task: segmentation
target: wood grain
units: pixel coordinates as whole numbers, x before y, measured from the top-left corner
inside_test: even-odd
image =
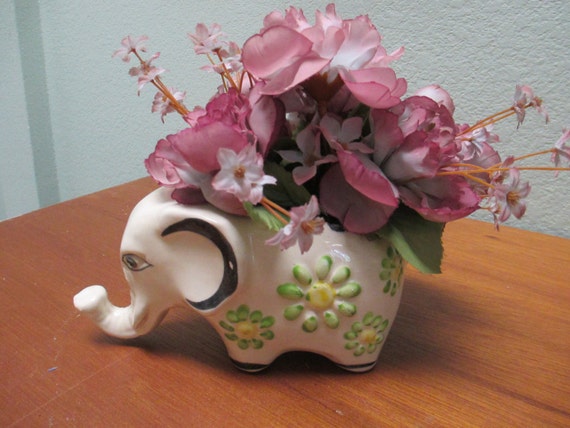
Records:
[[[442,275],[426,276],[409,268],[400,312],[374,371],[357,375],[344,372],[320,356],[295,352],[281,357],[266,371],[256,375],[241,373],[232,367],[221,341],[209,324],[189,309],[174,309],[154,332],[135,340],[121,341],[107,337],[73,308],[72,297],[85,286],[99,283],[106,286],[114,303],[128,305],[129,293],[118,262],[119,243],[128,214],[136,202],[155,187],[149,179],[142,179],[0,223],[0,368],[0,426],[241,426],[570,426],[570,240],[505,227],[496,233],[491,225],[466,219],[448,225],[445,234],[446,255]]]

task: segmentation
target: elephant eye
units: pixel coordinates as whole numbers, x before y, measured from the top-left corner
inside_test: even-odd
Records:
[[[152,265],[148,263],[145,259],[135,254],[124,254],[122,257],[122,261],[127,268],[132,271],[140,271],[152,266]]]

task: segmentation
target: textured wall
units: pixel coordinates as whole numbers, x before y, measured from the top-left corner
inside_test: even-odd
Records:
[[[37,209],[39,205],[33,161],[30,133],[29,129],[24,86],[14,6],[10,1],[0,8],[0,40],[2,40],[3,50],[0,61],[3,76],[0,82],[0,219],[15,216],[21,213]]]
[[[302,7],[311,21],[315,7],[324,9],[326,2],[306,1],[301,4],[281,1],[239,1],[109,1],[27,0],[23,3],[37,4],[41,23],[40,31],[43,54],[51,136],[45,143],[53,145],[57,183],[61,199],[71,198],[146,175],[142,161],[153,149],[158,138],[182,128],[183,124],[177,116],[168,116],[164,126],[158,116],[149,114],[154,92],[148,88],[137,98],[135,81],[127,75],[128,65],[110,57],[123,36],[145,34],[150,37],[149,51],[161,51],[160,65],[169,70],[165,82],[188,92],[187,105],[204,104],[218,83],[215,77],[199,70],[203,59],[194,55],[186,35],[198,22],[217,23],[239,44],[260,28],[263,16],[272,9],[282,9],[291,4]],[[442,84],[455,97],[457,121],[472,122],[507,106],[511,101],[516,82],[530,84],[545,101],[553,118],[547,128],[536,114],[531,114],[518,131],[514,121],[508,121],[495,129],[502,134],[505,150],[529,151],[541,145],[548,146],[558,139],[563,126],[570,126],[570,87],[568,83],[570,40],[570,1],[509,1],[417,0],[413,2],[400,0],[366,1],[337,1],[337,10],[344,18],[367,12],[379,30],[389,51],[404,44],[407,53],[394,65],[399,75],[408,79],[410,92],[433,81]],[[570,237],[570,176],[554,180],[551,173],[526,175],[535,185],[525,220],[512,225],[563,236]]]

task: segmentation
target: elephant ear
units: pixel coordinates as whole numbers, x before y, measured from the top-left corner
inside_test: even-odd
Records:
[[[186,218],[167,227],[162,233],[162,237],[166,237],[173,234],[181,232],[189,232],[198,234],[206,238],[217,247],[223,259],[223,272],[220,285],[214,293],[209,297],[203,300],[195,301],[186,298],[187,302],[193,307],[198,310],[207,310],[215,308],[236,291],[238,284],[238,265],[235,253],[230,243],[222,233],[214,226],[205,220],[197,218]]]

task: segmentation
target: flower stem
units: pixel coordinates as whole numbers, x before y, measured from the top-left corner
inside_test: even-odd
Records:
[[[180,115],[185,116],[189,112],[184,105],[177,100],[172,94],[166,86],[161,80],[159,75],[150,81],[170,102],[174,108]],[[139,54],[136,50],[132,50],[133,54],[136,56],[140,63],[143,68],[147,67],[147,63]]]
[[[286,210],[277,204],[265,197],[263,197],[261,201],[262,206],[265,208],[281,222],[285,225],[289,222],[280,214],[283,214],[288,217],[290,217],[290,213]]]
[[[476,123],[459,134],[458,136],[464,135],[474,131],[474,130],[479,129],[498,122],[502,120],[515,114],[516,113],[514,108],[512,106],[508,108],[494,114]],[[530,102],[524,106],[523,109],[533,106],[531,102]]]

